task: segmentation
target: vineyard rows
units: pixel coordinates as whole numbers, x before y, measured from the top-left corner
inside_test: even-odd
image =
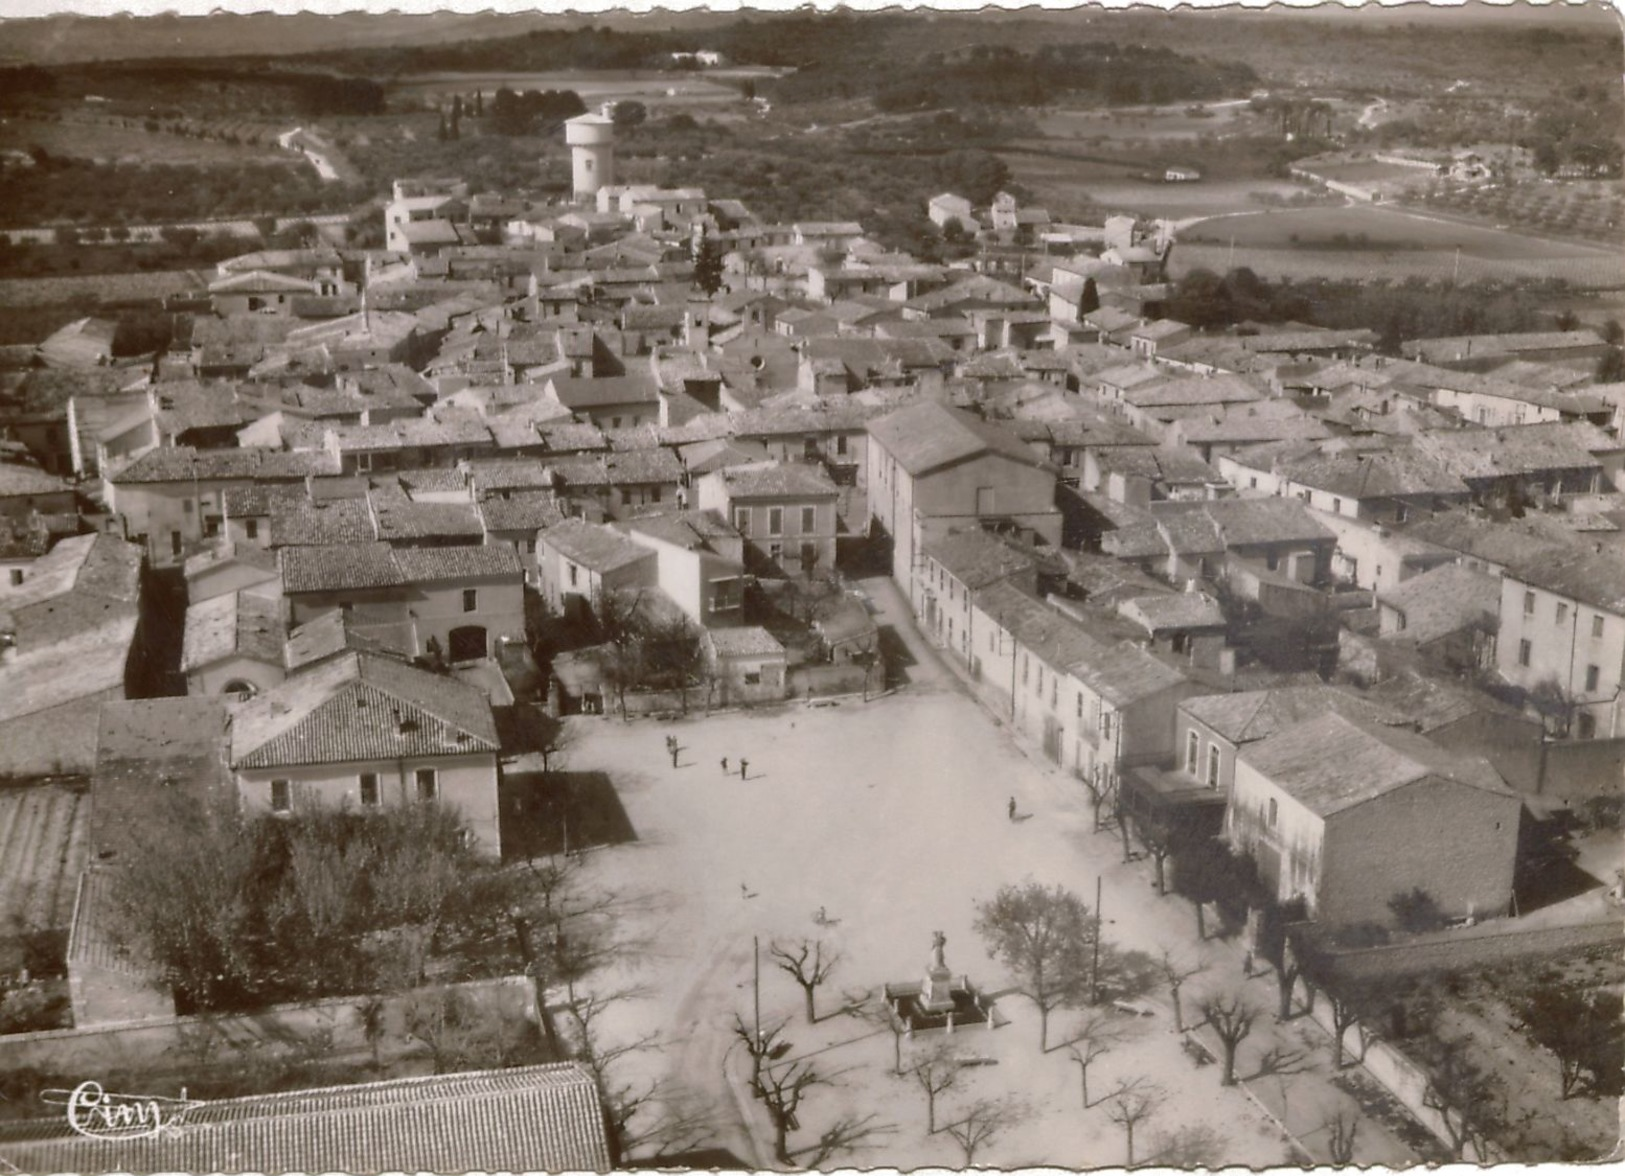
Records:
[[[78,877],[86,861],[89,808],[88,793],[53,784],[0,788],[0,928],[65,929],[71,921]]]
[[[1485,259],[1464,255],[1458,261],[1452,252],[1440,250],[1321,250],[1297,247],[1267,247],[1182,244],[1174,250],[1170,265],[1176,278],[1197,268],[1221,272],[1233,267],[1248,267],[1265,279],[1314,280],[1367,280],[1383,278],[1399,281],[1411,277],[1449,280],[1454,274],[1462,283],[1483,279],[1518,280],[1562,279],[1579,288],[1617,288],[1625,284],[1625,273],[1618,259],[1599,251],[1596,257],[1526,258]]]

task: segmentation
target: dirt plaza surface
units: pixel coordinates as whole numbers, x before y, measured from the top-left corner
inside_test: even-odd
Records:
[[[1085,792],[1061,772],[1033,759],[973,700],[905,622],[897,625],[915,660],[906,689],[878,700],[661,721],[579,717],[569,768],[609,774],[637,839],[587,854],[589,878],[622,897],[621,934],[638,949],[616,974],[594,977],[594,988],[636,992],[611,1010],[605,1032],[611,1041],[659,1032],[662,1047],[622,1058],[623,1074],[659,1082],[675,1103],[713,1115],[712,1139],[750,1166],[771,1164],[771,1135],[763,1109],[744,1090],[749,1061],[733,1035],[734,1015],[752,1021],[752,938],[760,941],[763,1024],[786,1020],[791,1049],[780,1064],[807,1057],[837,1085],[808,1091],[789,1150],[802,1156],[837,1119],[871,1116],[869,1146],[825,1164],[962,1165],[963,1153],[946,1132],[927,1133],[924,1095],[911,1079],[892,1075],[892,1034],[840,1009],[863,1001],[873,1008],[885,982],[919,981],[929,962],[933,930],[945,933],[947,966],[998,997],[999,1029],[959,1029],[954,1042],[976,1061],[939,1100],[937,1123],[951,1122],[977,1099],[1012,1099],[1021,1117],[975,1156],[979,1165],[1117,1166],[1126,1161],[1124,1130],[1109,1119],[1105,1096],[1121,1081],[1156,1085],[1161,1109],[1136,1131],[1135,1159],[1150,1160],[1175,1131],[1204,1136],[1211,1163],[1263,1165],[1291,1162],[1298,1154],[1271,1116],[1279,1117],[1312,1155],[1324,1160],[1324,1124],[1336,1110],[1354,1113],[1354,1101],[1331,1084],[1329,1052],[1306,1019],[1274,1025],[1274,979],[1243,977],[1239,943],[1198,941],[1188,903],[1155,895],[1145,861],[1124,863],[1115,834],[1094,832]],[[1049,1053],[1040,1052],[1037,1012],[972,931],[976,905],[1007,883],[1063,884],[1092,904],[1100,875],[1105,939],[1121,947],[1211,962],[1183,991],[1187,1018],[1203,991],[1241,989],[1262,1012],[1252,1036],[1240,1046],[1237,1071],[1246,1080],[1271,1056],[1291,1063],[1243,1088],[1221,1088],[1217,1064],[1197,1064],[1178,1033],[1165,989],[1148,994],[1151,1017],[1114,1015],[1124,1040],[1089,1067],[1090,1108],[1084,1109],[1078,1067],[1063,1044],[1088,1010],[1063,1010],[1052,1016]],[[819,1023],[807,1026],[799,988],[767,956],[773,942],[820,941],[843,958],[829,982],[817,991]],[[1403,1164],[1414,1155],[1374,1121],[1361,1121],[1359,1161]],[[942,1036],[924,1033],[902,1046],[904,1068]],[[678,768],[666,751],[668,734],[679,742]]]

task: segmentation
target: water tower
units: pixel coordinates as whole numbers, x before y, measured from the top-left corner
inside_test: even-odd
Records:
[[[611,118],[599,113],[587,113],[565,121],[566,141],[572,152],[573,196],[575,200],[592,199],[600,188],[614,183],[614,124]]]

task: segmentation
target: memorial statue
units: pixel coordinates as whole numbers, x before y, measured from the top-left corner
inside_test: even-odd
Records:
[[[933,932],[932,959],[931,967],[933,972],[946,970],[944,955],[946,940],[945,934],[939,930]]]

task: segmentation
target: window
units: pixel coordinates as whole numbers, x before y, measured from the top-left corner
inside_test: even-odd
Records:
[[[1569,607],[1566,602],[1558,602],[1556,606],[1556,622],[1560,624],[1564,623],[1567,619]]]
[[[291,811],[291,782],[286,779],[273,779],[270,783],[270,806],[272,811],[278,813],[286,813]]]
[[[836,454],[839,456],[845,456],[848,452],[848,438],[844,435],[838,435],[836,439]]]
[[[1076,697],[1076,717],[1081,720],[1083,718],[1084,696],[1081,690]]]
[[[1113,737],[1113,716],[1111,712],[1103,712],[1101,719],[1101,734],[1104,742],[1110,742]]]
[[[1194,778],[1198,770],[1200,741],[1198,735],[1194,730],[1187,733],[1185,760],[1185,771]]]
[[[420,801],[432,801],[438,798],[438,785],[436,769],[430,768],[418,768],[415,773],[415,777],[417,796]]]
[[[756,671],[747,671],[742,674],[744,685],[760,685],[762,676],[760,670]]]
[[[1342,502],[1340,498],[1334,497],[1332,501],[1333,509],[1333,513],[1341,513]]]
[[[773,536],[783,534],[783,507],[770,507],[768,511],[768,535]]]
[[[657,504],[661,502],[661,488],[657,486],[651,488],[649,492],[649,502]]]
[[[802,572],[807,572],[816,565],[818,559],[817,544],[809,542],[805,542],[800,545],[800,564]],[[950,583],[950,592],[952,587]]]
[[[375,807],[379,805],[380,801],[379,779],[376,773],[364,773],[359,776],[359,794],[360,802],[363,807]]]
[[[13,568],[9,570],[10,583],[13,587],[21,585],[24,582],[25,574],[24,570],[20,568]]]
[[[622,506],[631,506],[633,497],[631,488],[622,488],[620,492],[621,502]]]
[[[1053,711],[1056,707],[1058,702],[1058,678],[1052,676],[1051,685],[1050,702],[1050,706]]]
[[[258,520],[254,519],[249,519],[245,521],[245,537],[251,540],[257,539],[258,535]]]
[[[195,503],[191,500],[183,500],[183,513],[187,515],[193,514],[195,509]]]
[[[579,570],[578,566],[572,563],[566,564],[568,575],[568,582],[571,587],[576,587],[578,584],[578,576]]]
[[[1596,639],[1603,637],[1604,624],[1604,620],[1603,616],[1599,614],[1592,618],[1591,633],[1592,638]]]
[[[1216,744],[1210,744],[1208,749],[1207,772],[1206,784],[1211,789],[1215,789],[1219,786],[1220,764],[1220,750]]]
[[[1576,716],[1576,738],[1584,740],[1589,740],[1595,738],[1596,732],[1596,719],[1594,715],[1588,712],[1582,712]]]
[[[1278,816],[1278,807],[1276,799],[1272,798],[1268,802],[1267,825],[1272,828],[1276,827]]]
[[[783,545],[780,543],[771,543],[768,550],[769,558],[772,563],[777,564],[782,560],[783,554]]]
[[[177,556],[181,554],[183,546],[183,540],[181,532],[177,531],[171,531],[171,549],[172,555]]]
[[[1530,665],[1531,651],[1531,642],[1527,639],[1520,639],[1518,646],[1517,662],[1519,666],[1527,667]]]
[[[988,634],[988,647],[989,651],[994,651],[996,647],[996,639],[995,632],[990,630]],[[1081,694],[1080,696],[1080,706],[1081,704]]]
[[[1029,679],[1029,669],[1030,669],[1028,656],[1024,652],[1022,660],[1022,681],[1025,686]]]
[[[373,465],[372,455],[368,453],[357,453],[355,459],[355,467],[358,472],[371,472]]]
[[[741,535],[748,537],[750,533],[750,509],[745,507],[736,507],[734,511],[734,525]]]
[[[1256,489],[1258,485],[1258,478],[1255,476],[1249,478],[1249,488]]]
[[[1585,693],[1594,693],[1598,690],[1600,675],[1600,668],[1596,665],[1587,665],[1585,675]]]
[[[1279,567],[1279,556],[1273,553],[1267,556],[1267,566],[1270,571],[1276,571]]]
[[[1043,664],[1040,663],[1037,670],[1035,693],[1042,697],[1044,682],[1044,675]]]
[[[1523,612],[1525,616],[1532,616],[1535,611],[1535,593],[1531,591],[1526,591],[1524,595],[1523,608]]]
[[[465,613],[472,613],[477,611],[478,607],[477,589],[470,588],[462,590],[462,611]]]
[[[800,513],[800,528],[803,533],[813,533],[816,529],[816,512],[813,506],[802,506]]]

